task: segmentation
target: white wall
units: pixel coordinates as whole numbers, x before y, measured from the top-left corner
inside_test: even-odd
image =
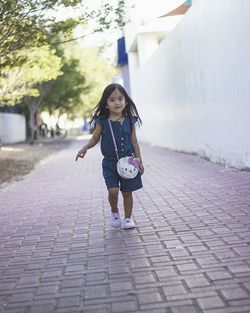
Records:
[[[208,157],[213,161],[241,168],[250,167],[250,21],[249,17],[250,7],[250,0],[203,0],[201,1],[194,1],[192,6],[178,25],[161,43],[158,49],[145,64],[137,68],[131,68],[131,91],[143,120],[143,126],[139,133],[140,139],[150,143],[182,151],[199,153],[200,155]]]
[[[19,114],[9,113],[0,113],[0,138],[1,142],[5,144],[9,143],[13,143],[25,141],[26,137],[26,130],[25,117]]]

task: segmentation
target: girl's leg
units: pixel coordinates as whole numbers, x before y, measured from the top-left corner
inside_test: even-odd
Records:
[[[124,208],[125,218],[131,218],[133,206],[133,199],[132,192],[122,192],[123,198]]]
[[[108,198],[111,208],[112,213],[117,213],[118,211],[118,206],[117,208],[118,202],[118,200],[119,188],[112,188],[108,189]]]

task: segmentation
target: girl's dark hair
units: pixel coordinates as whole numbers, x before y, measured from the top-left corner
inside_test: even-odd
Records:
[[[126,106],[123,111],[123,115],[126,116],[130,117],[134,116],[138,117],[137,121],[138,125],[142,124],[141,118],[139,116],[136,106],[132,100],[129,96],[126,91],[122,85],[115,83],[111,83],[113,84],[108,85],[104,90],[101,98],[99,102],[96,106],[93,111],[93,114],[90,121],[91,125],[97,116],[105,119],[109,117],[109,111],[107,107],[107,100],[111,94],[115,89],[118,89],[123,96],[125,97],[126,105]]]

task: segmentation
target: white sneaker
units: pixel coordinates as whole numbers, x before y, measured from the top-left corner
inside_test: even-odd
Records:
[[[122,228],[125,229],[131,229],[136,227],[135,223],[134,222],[131,218],[124,218],[122,225]]]
[[[117,228],[121,227],[122,225],[122,223],[119,212],[115,213],[111,213],[111,226]]]

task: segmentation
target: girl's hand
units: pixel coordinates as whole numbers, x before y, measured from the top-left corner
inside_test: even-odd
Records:
[[[140,161],[139,167],[139,171],[141,174],[141,176],[144,172],[144,167],[142,163]]]
[[[87,148],[85,147],[83,147],[83,148],[79,150],[76,156],[76,160],[77,162],[78,158],[84,158],[84,157],[87,152]]]

